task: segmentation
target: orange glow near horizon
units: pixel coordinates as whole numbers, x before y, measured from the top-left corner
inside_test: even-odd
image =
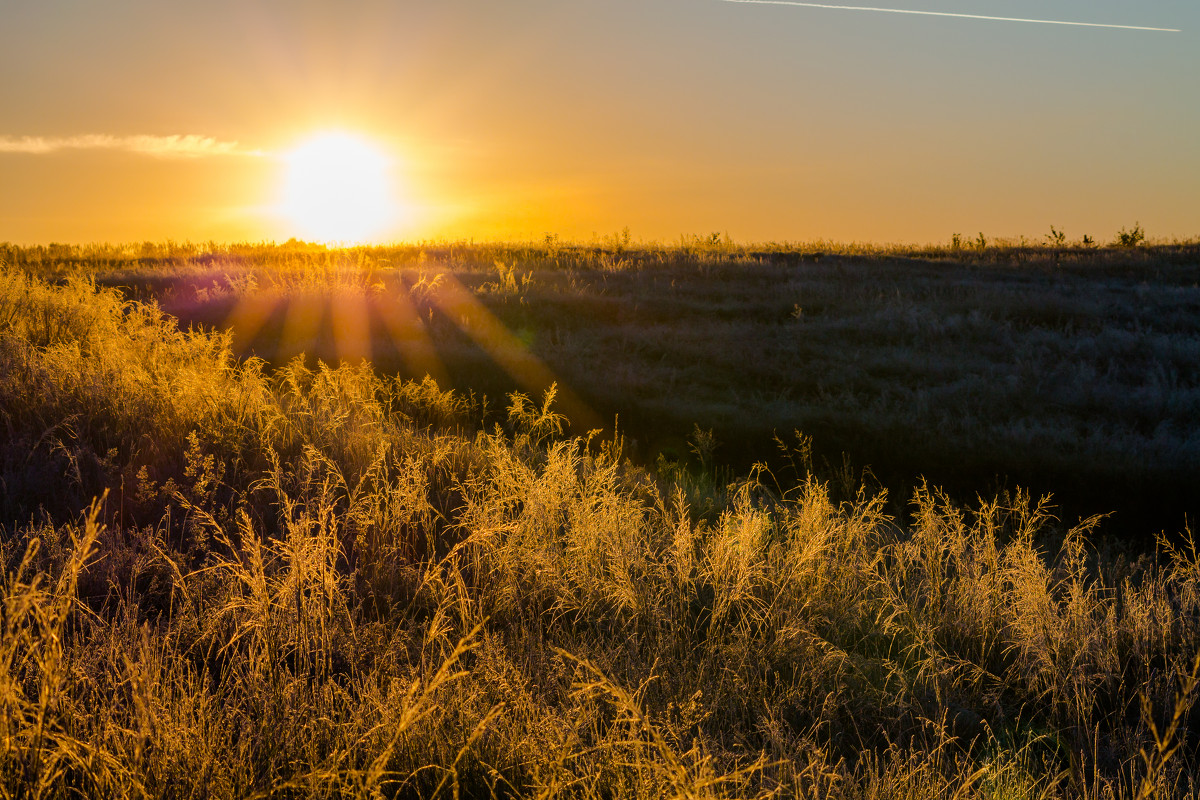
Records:
[[[1200,191],[1200,92],[1199,3],[1115,4],[1062,0],[1051,16],[1002,6],[921,11],[771,2],[649,3],[338,3],[216,0],[203,4],[77,4],[66,15],[53,3],[9,3],[0,30],[0,73],[23,76],[0,87],[5,113],[0,129],[0,241],[21,245],[160,241],[378,243],[450,240],[597,241],[628,228],[636,241],[669,243],[719,232],[741,242],[948,243],[954,234],[1041,240],[1052,225],[1073,240],[1111,241],[1120,229],[1140,222],[1151,239],[1196,236]]]

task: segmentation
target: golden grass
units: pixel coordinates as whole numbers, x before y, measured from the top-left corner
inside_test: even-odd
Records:
[[[817,462],[847,453],[871,467],[896,501],[906,500],[922,473],[963,500],[1015,484],[1054,494],[1068,520],[1114,511],[1106,532],[1147,542],[1197,511],[1193,488],[1200,473],[1200,443],[1190,422],[1200,414],[1200,327],[1195,314],[1200,247],[1195,240],[1129,247],[999,242],[897,247],[820,242],[743,245],[718,237],[685,239],[674,245],[635,245],[621,237],[586,243],[428,243],[337,249],[292,242],[279,244],[0,247],[11,268],[59,281],[91,274],[100,285],[120,287],[123,298],[157,302],[187,326],[227,328],[235,354],[260,356],[275,370],[303,352],[330,365],[368,358],[381,374],[399,374],[500,399],[517,390],[535,399],[556,381],[558,405],[580,435],[620,415],[632,458],[651,465],[660,451],[680,458],[695,423],[715,434],[718,458],[745,471],[757,460],[776,464],[771,432],[801,429],[813,437]],[[466,418],[481,425],[478,404]]]
[[[1189,538],[1132,561],[1091,545],[1092,522],[1063,531],[1044,504],[1020,493],[961,509],[931,486],[914,493],[910,525],[889,518],[882,497],[863,489],[836,503],[828,484],[806,472],[794,485],[778,485],[764,470],[731,482],[633,466],[615,442],[565,437],[551,399],[512,398],[502,424],[484,430],[467,400],[435,386],[382,379],[366,365],[312,368],[297,360],[275,371],[233,359],[225,335],[181,332],[154,310],[77,279],[54,286],[10,269],[0,277],[0,474],[4,487],[0,598],[0,797],[810,797],[889,798],[1194,797],[1196,656],[1200,648],[1200,562]]]

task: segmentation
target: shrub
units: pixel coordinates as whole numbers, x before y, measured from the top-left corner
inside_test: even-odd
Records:
[[[1133,229],[1127,231],[1124,227],[1119,231],[1114,242],[1116,246],[1128,248],[1138,247],[1145,239],[1145,234],[1139,223],[1135,223]]]

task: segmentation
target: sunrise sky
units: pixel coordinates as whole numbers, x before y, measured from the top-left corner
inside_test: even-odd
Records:
[[[1053,223],[1074,239],[1087,233],[1103,241],[1138,220],[1152,238],[1200,235],[1200,2],[1187,0],[880,0],[881,8],[831,8],[799,3],[716,0],[544,0],[409,2],[5,0],[0,19],[0,241],[262,240],[326,236],[295,209],[294,152],[321,133],[337,132],[364,144],[388,198],[366,239],[592,237],[629,228],[636,239],[674,241],[682,234],[726,232],[738,240],[946,241],[954,233],[1041,237]]]

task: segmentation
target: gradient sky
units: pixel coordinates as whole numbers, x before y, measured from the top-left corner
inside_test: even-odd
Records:
[[[0,242],[262,239],[304,236],[277,213],[285,152],[315,131],[342,130],[367,135],[394,158],[393,177],[405,208],[383,238],[588,238],[629,228],[636,239],[674,241],[682,234],[726,232],[737,240],[947,241],[953,233],[1040,237],[1054,224],[1074,239],[1086,233],[1105,241],[1138,220],[1152,238],[1200,235],[1200,4],[1193,0],[906,0],[870,4],[895,9],[1182,29],[1162,32],[704,0],[313,2],[306,0],[4,0],[0,22]]]

